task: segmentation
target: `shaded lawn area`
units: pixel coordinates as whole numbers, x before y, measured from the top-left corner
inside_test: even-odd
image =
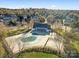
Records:
[[[57,55],[51,54],[40,52],[23,52],[25,53],[21,53],[18,57],[19,58],[58,58],[58,56]]]

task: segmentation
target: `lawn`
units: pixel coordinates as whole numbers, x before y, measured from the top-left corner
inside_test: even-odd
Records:
[[[57,55],[51,54],[40,52],[23,52],[25,53],[21,53],[18,57],[19,58],[58,58],[58,56]]]
[[[75,42],[73,45],[77,52],[79,53],[79,42]]]
[[[76,57],[79,57],[79,41],[77,41],[73,43],[73,47],[76,51],[77,55]]]
[[[64,30],[60,28],[58,28],[54,30],[57,34],[62,35],[64,34]]]
[[[10,31],[6,34],[9,36],[17,35],[23,33],[28,32],[30,30],[26,28],[19,28],[21,29],[17,28],[16,30],[8,30]]]

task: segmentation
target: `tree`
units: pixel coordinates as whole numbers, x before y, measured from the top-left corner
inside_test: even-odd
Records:
[[[0,23],[0,40],[3,40],[7,35],[8,28],[3,24]]]
[[[19,20],[22,24],[23,18],[23,16],[19,15],[18,18],[18,22]]]
[[[49,15],[47,18],[47,22],[50,24],[53,24],[54,20],[53,15]]]
[[[79,28],[79,22],[74,22],[73,27],[75,28]]]
[[[29,28],[32,28],[35,22],[32,20],[31,19],[29,26]]]
[[[31,20],[31,16],[27,15],[27,19],[26,17],[25,20],[28,24]]]
[[[18,50],[20,53],[23,49],[24,51],[25,45],[26,44],[23,44],[20,42],[18,42]]]
[[[39,18],[39,22],[44,23],[45,21],[45,17],[44,16],[40,16]]]
[[[17,24],[15,19],[11,19],[13,20],[10,20],[8,25],[12,26],[16,26]]]
[[[70,32],[66,32],[63,36],[65,40],[64,39],[64,44],[65,48],[64,48],[67,55],[68,53],[69,58],[70,56],[72,53],[72,52],[75,53],[74,57],[76,54],[76,49],[75,51],[74,46],[75,42],[79,42],[79,32],[75,32],[72,28],[72,31]],[[75,45],[75,47],[76,47],[76,46]],[[77,53],[78,53],[78,52],[77,51]]]

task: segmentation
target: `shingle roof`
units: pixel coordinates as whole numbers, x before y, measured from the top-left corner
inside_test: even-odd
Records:
[[[47,23],[41,24],[43,23],[35,23],[33,27],[34,28],[38,27],[43,28],[51,29],[50,28],[50,27]]]

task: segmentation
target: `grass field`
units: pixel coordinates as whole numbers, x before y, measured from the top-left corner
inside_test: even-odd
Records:
[[[57,55],[51,54],[40,52],[23,52],[25,53],[21,53],[18,57],[19,58],[58,58],[58,56]]]

